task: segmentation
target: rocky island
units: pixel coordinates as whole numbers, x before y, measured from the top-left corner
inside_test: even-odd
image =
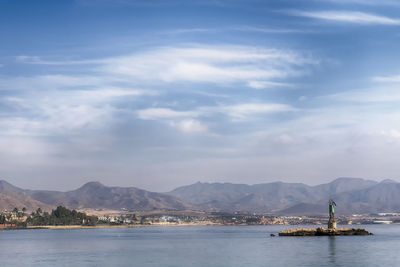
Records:
[[[338,236],[345,235],[343,236],[358,235],[371,235],[373,234],[361,228],[337,228],[337,223],[335,219],[334,212],[334,208],[336,204],[333,200],[329,200],[329,215],[328,228],[319,227],[315,229],[307,229],[303,228],[293,229],[286,230],[279,232],[279,236]]]
[[[321,227],[319,227],[315,229],[307,229],[305,228],[291,229],[279,232],[279,236],[338,236],[343,235],[347,236],[354,235],[371,235],[373,234],[369,232],[364,229],[360,228],[350,228],[328,229]]]

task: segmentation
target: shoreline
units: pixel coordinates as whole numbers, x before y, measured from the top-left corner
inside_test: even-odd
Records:
[[[17,227],[3,228],[0,229],[1,231],[10,230],[39,230],[43,229],[50,230],[63,230],[86,229],[110,229],[131,228],[154,227],[174,227],[197,226],[277,226],[275,225],[260,225],[256,224],[252,225],[252,224],[248,225],[242,224],[243,225],[237,224],[238,225],[232,224],[220,224],[216,223],[214,224],[210,223],[198,224],[185,223],[181,224],[170,224],[164,223],[166,224],[161,224],[127,225],[97,225],[93,226],[75,225],[46,225],[28,226],[24,228]],[[287,225],[280,225],[283,226],[289,226]],[[288,230],[294,230],[293,228]],[[291,225],[294,226],[296,225]]]
[[[151,224],[147,225],[99,225],[93,226],[71,225],[51,225],[33,226],[29,226],[25,228],[18,228],[19,231],[19,229],[24,230],[24,229],[29,230],[50,229],[48,230],[63,230],[84,229],[107,229],[132,228],[153,227],[160,227],[158,226],[166,227],[170,227],[191,226],[226,226],[228,225],[218,224]],[[3,229],[6,230],[17,230],[17,228],[8,228],[10,229]]]

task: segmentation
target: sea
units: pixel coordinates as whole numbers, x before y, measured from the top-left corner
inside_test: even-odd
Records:
[[[366,225],[361,227],[375,234],[371,236],[305,237],[289,237],[269,236],[285,229],[294,228],[299,226],[174,226],[107,229],[42,230],[14,230],[0,232],[0,266],[138,266],[142,267],[165,266],[183,266],[187,267],[210,266],[222,267],[247,266],[359,266],[400,266],[400,225]]]

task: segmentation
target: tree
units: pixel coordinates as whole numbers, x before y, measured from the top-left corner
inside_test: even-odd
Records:
[[[3,214],[1,214],[0,217],[0,224],[5,224],[6,222],[6,216]]]
[[[18,213],[18,211],[19,211],[17,207],[16,206],[13,210],[14,213]]]
[[[23,207],[22,210],[23,213],[25,213],[27,209],[25,208],[27,207]]]
[[[40,207],[36,210],[36,212],[38,215],[42,213],[42,211]]]
[[[58,206],[57,208],[50,213],[46,212],[40,213],[42,212],[37,212],[32,214],[27,220],[28,223],[35,225],[93,225],[97,224],[98,218],[94,216],[89,216],[84,213],[79,212],[75,210],[70,210],[62,206]]]

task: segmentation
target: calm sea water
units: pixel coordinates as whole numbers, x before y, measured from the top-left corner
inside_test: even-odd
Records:
[[[281,226],[249,226],[157,227],[114,229],[52,230],[25,230],[0,232],[0,266],[7,266],[170,266],[302,266],[400,266],[400,225],[371,225],[364,227],[374,233],[374,236],[311,237],[270,237],[270,233],[276,233],[289,227]]]

